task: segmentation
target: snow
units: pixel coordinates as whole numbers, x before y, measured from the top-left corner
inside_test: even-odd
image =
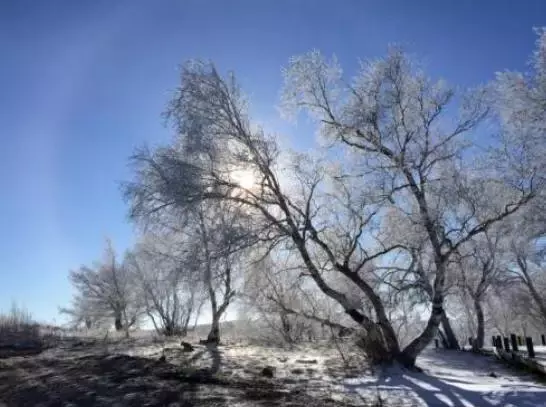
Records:
[[[349,355],[352,366],[365,374],[346,379],[347,375],[338,351],[328,344],[310,344],[289,349],[284,349],[245,345],[232,345],[219,348],[222,373],[241,375],[256,375],[263,366],[273,366],[276,371],[276,378],[290,384],[305,385],[310,389],[326,391],[334,398],[372,404],[381,398],[387,406],[465,407],[514,406],[546,406],[546,386],[536,382],[536,377],[517,371],[498,362],[495,358],[477,355],[470,352],[447,351],[429,348],[418,358],[417,365],[424,370],[420,373],[392,367],[373,376],[356,354]],[[212,367],[212,353],[208,352],[197,360],[200,367]],[[143,348],[139,354],[159,355]],[[194,354],[193,361],[197,361]]]
[[[418,360],[418,365],[423,369],[423,373],[411,372],[398,368],[387,369],[376,379],[370,380],[369,376],[346,380],[345,384],[349,391],[355,392],[364,399],[373,400],[379,394],[386,405],[413,406],[485,407],[490,406],[546,406],[546,387],[535,382],[534,377],[509,369],[491,357],[480,356],[469,352],[461,352],[427,349]],[[491,377],[492,372],[498,377]]]
[[[16,358],[0,361],[0,375],[9,380],[3,391],[10,391],[11,400],[20,400],[28,393],[42,398],[62,382],[67,396],[77,394],[84,399],[88,391],[104,392],[102,406],[116,402],[137,404],[167,395],[173,399],[183,394],[191,394],[202,402],[207,401],[216,405],[231,405],[241,407],[258,405],[252,395],[254,385],[271,383],[277,405],[282,406],[285,395],[301,405],[315,405],[313,400],[327,401],[328,405],[361,406],[378,405],[379,399],[387,407],[417,406],[428,407],[515,407],[546,406],[546,386],[537,382],[537,378],[502,364],[494,358],[463,352],[428,349],[419,358],[416,364],[423,369],[422,373],[396,367],[374,372],[350,343],[340,343],[337,347],[327,342],[310,343],[287,348],[261,346],[236,341],[217,347],[196,344],[193,352],[183,352],[179,340],[143,338],[117,339],[107,343],[97,342],[84,346],[65,345],[28,359]],[[172,380],[180,371],[208,371],[229,385],[216,385],[212,382],[196,385]],[[261,371],[266,365],[275,368],[275,378],[269,379],[261,377]],[[156,363],[162,355],[166,357],[166,363]],[[262,388],[259,398],[270,393]],[[214,404],[214,400],[221,400],[228,404]]]

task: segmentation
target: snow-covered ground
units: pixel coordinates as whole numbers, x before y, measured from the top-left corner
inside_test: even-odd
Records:
[[[423,369],[423,373],[410,372],[397,369],[386,370],[377,378],[366,376],[359,378],[346,380],[346,386],[363,397],[368,397],[375,393],[394,405],[406,406],[433,406],[460,407],[516,406],[520,407],[546,406],[546,386],[537,382],[534,376],[518,372],[499,363],[492,357],[479,356],[469,352],[463,352],[427,349],[418,360],[418,365]]]
[[[0,405],[17,406],[51,405],[68,406],[202,406],[370,406],[482,407],[499,406],[546,406],[546,386],[537,382],[536,377],[519,372],[499,363],[493,358],[462,352],[429,349],[417,360],[424,373],[395,368],[372,372],[363,357],[347,343],[332,344],[324,342],[301,345],[286,349],[233,342],[219,347],[196,345],[192,352],[184,352],[178,341],[143,336],[129,340],[119,339],[110,341],[96,340],[92,343],[64,343],[39,355],[0,359]],[[274,377],[263,377],[263,368],[271,369]]]
[[[502,364],[492,357],[479,356],[472,353],[441,350],[429,348],[418,358],[418,364],[423,370],[423,374],[395,368],[373,374],[364,361],[354,353],[347,353],[347,349],[341,349],[348,360],[344,363],[337,349],[328,343],[298,346],[294,350],[243,345],[234,345],[219,348],[216,362],[221,372],[232,374],[258,374],[263,366],[273,366],[276,371],[276,377],[284,382],[305,385],[309,389],[318,389],[329,392],[333,399],[353,402],[374,403],[380,398],[390,406],[444,406],[448,407],[527,406],[546,406],[546,385],[537,381],[537,377],[516,370]],[[191,356],[192,361],[202,367],[214,367],[214,353],[205,352],[198,358]],[[160,354],[152,348],[141,348],[138,352],[151,352],[154,357]]]

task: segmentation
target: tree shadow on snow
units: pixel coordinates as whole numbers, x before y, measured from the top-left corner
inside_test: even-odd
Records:
[[[478,407],[501,406],[505,405],[526,407],[535,406],[546,406],[546,391],[537,390],[537,386],[533,386],[517,384],[506,386],[510,388],[503,391],[491,390],[485,386],[480,390],[471,390],[460,387],[426,374],[394,368],[385,370],[384,374],[375,381],[345,383],[347,391],[355,393],[364,399],[370,400],[370,396],[380,395],[386,406],[395,405],[403,405],[437,407]],[[464,386],[473,383],[455,379],[450,381]],[[393,399],[393,395],[397,395],[395,402]]]

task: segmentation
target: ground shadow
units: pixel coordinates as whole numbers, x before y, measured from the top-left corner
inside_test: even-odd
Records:
[[[15,362],[12,370],[3,365],[0,369],[0,400],[10,406],[61,406],[68,401],[78,406],[104,406],[118,403],[128,406],[166,406],[177,401],[184,407],[207,404],[197,404],[198,391],[194,382],[185,382],[178,379],[179,374],[176,368],[170,364],[148,359],[121,355],[89,355],[79,357],[59,359],[38,359],[26,358]]]
[[[400,398],[410,403],[404,405],[420,405],[430,407],[472,407],[505,406],[505,405],[526,407],[535,406],[546,406],[546,392],[537,388],[537,386],[521,385],[515,384],[505,391],[490,391],[486,389],[469,390],[447,382],[430,375],[399,369],[388,369],[375,381],[360,383],[345,384],[346,389],[360,395],[371,395],[376,394],[386,397],[390,393],[398,393]],[[462,381],[456,381],[462,385],[469,384]]]
[[[220,351],[214,347],[207,347],[191,357],[198,358],[208,353],[211,359],[211,366],[203,369],[185,369],[168,361],[124,355],[89,354],[84,356],[68,353],[61,357],[21,357],[2,360],[0,364],[0,405],[23,407],[30,406],[59,407],[68,405],[88,407],[93,406],[173,406],[181,407],[204,406],[229,406],[244,401],[255,406],[318,406],[351,405],[337,403],[332,400],[320,400],[296,389],[288,389],[280,383],[259,377],[243,378],[218,374],[222,363]]]

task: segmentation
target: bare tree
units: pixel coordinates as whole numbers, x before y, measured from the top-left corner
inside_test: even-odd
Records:
[[[367,332],[366,342],[374,361],[392,360],[401,356],[396,336],[388,320],[380,297],[359,273],[369,261],[399,248],[378,244],[371,253],[362,246],[361,238],[367,229],[371,229],[376,212],[373,203],[363,194],[353,195],[347,186],[338,181],[330,194],[320,188],[327,174],[323,167],[301,155],[297,155],[285,165],[291,170],[292,196],[281,186],[280,169],[280,152],[274,139],[265,136],[261,130],[252,128],[246,116],[243,100],[233,79],[223,80],[212,66],[194,62],[183,69],[182,85],[171,104],[170,113],[180,134],[180,143],[151,152],[145,150],[132,157],[137,169],[135,181],[126,185],[125,192],[132,205],[131,216],[148,218],[160,215],[165,208],[174,207],[180,210],[204,201],[223,201],[244,209],[253,219],[257,240],[266,242],[271,248],[283,242],[297,251],[306,269],[307,276],[313,280],[323,293],[338,303],[351,318]],[[377,313],[376,321],[359,310],[359,305],[327,282],[324,272],[340,274],[363,292]],[[237,170],[252,174],[254,185],[245,185],[234,177]],[[322,197],[329,205],[319,203],[319,192]],[[405,363],[411,364],[415,361],[404,358]],[[320,222],[329,222],[326,227]]]
[[[451,256],[465,243],[516,211],[533,196],[528,184],[503,196],[485,210],[475,192],[494,188],[498,179],[484,172],[478,177],[460,171],[467,163],[460,159],[465,143],[462,136],[474,129],[488,113],[481,93],[463,100],[461,119],[450,129],[444,126],[442,115],[454,92],[414,72],[402,53],[394,52],[384,60],[367,64],[353,85],[340,92],[336,86],[339,68],[329,65],[316,53],[295,59],[287,71],[287,96],[297,107],[306,107],[320,119],[324,133],[357,151],[355,167],[339,163],[335,165],[301,154],[288,155],[281,151],[276,140],[251,124],[246,112],[246,101],[232,75],[224,80],[210,63],[190,62],[182,68],[182,83],[169,106],[168,114],[179,136],[174,144],[151,151],[145,149],[132,156],[136,178],[125,186],[125,194],[131,205],[131,216],[136,219],[159,219],[168,211],[187,211],[206,202],[220,202],[243,211],[253,219],[253,233],[258,241],[271,249],[283,243],[297,252],[309,278],[328,297],[336,302],[365,332],[362,344],[374,362],[398,361],[412,367],[417,356],[433,337],[442,318],[447,266]],[[378,278],[371,265],[388,255],[407,250],[405,246],[389,241],[380,231],[382,216],[388,206],[407,215],[425,237],[434,265],[431,315],[423,332],[402,350],[387,313]],[[358,302],[334,285],[336,275],[349,282],[361,294]],[[364,312],[362,304],[369,306],[371,313]]]
[[[305,268],[294,251],[288,251],[280,249],[281,253],[271,253],[253,263],[253,267],[247,271],[244,292],[244,300],[249,307],[260,315],[260,319],[265,322],[269,330],[270,340],[273,335],[281,338],[284,343],[292,344],[306,340],[311,340],[324,335],[323,327],[328,328],[325,332],[334,332],[338,335],[346,335],[354,331],[355,327],[335,302],[329,301],[321,295],[315,284],[311,284],[306,275]]]
[[[146,235],[128,256],[127,263],[136,278],[135,282],[139,287],[139,292],[144,301],[146,313],[152,322],[156,331],[167,336],[178,335],[186,335],[191,319],[197,318],[204,299],[201,280],[198,273],[187,266],[183,255],[172,246],[184,246],[180,239],[170,239],[171,235],[160,237],[151,233]]]
[[[495,285],[501,283],[502,275],[502,270],[499,259],[503,254],[502,248],[503,238],[508,229],[492,228],[491,230],[470,241],[459,250],[457,263],[454,267],[460,267],[460,285],[462,289],[463,295],[468,296],[472,304],[475,318],[475,339],[472,344],[474,349],[480,349],[484,346],[485,330],[485,326],[484,301],[490,288]]]
[[[545,276],[546,264],[546,250],[542,241],[543,237],[537,238],[523,238],[511,240],[510,251],[511,256],[508,261],[505,271],[524,287],[526,292],[530,299],[529,303],[528,312],[536,318],[540,319],[546,326],[546,303],[545,299],[546,289],[546,280]]]
[[[87,321],[99,321],[109,318],[113,319],[115,331],[124,331],[127,337],[129,333],[129,329],[137,324],[141,313],[141,305],[136,296],[135,288],[125,264],[117,260],[115,252],[109,239],[104,254],[104,260],[98,263],[93,267],[82,266],[77,270],[71,271],[69,276],[72,284],[76,291],[73,308],[66,311],[76,317]]]
[[[544,28],[536,30],[538,35],[536,43],[536,48],[530,60],[530,71],[522,73],[505,71],[497,74],[497,78],[492,85],[494,92],[494,100],[504,127],[502,136],[508,147],[508,154],[498,164],[515,183],[519,182],[523,179],[529,179],[530,172],[536,175],[533,179],[535,184],[545,182],[546,174],[546,144],[543,137],[546,132],[546,32]],[[541,218],[545,221],[543,212]]]
[[[101,326],[103,314],[101,310],[100,314],[93,310],[93,303],[88,297],[82,297],[81,293],[76,293],[72,299],[70,307],[60,307],[59,312],[69,317],[68,325],[75,329],[83,327],[89,330],[94,327]]]
[[[471,140],[468,136],[488,116],[488,102],[485,91],[476,91],[463,96],[459,118],[447,121],[445,113],[453,98],[454,91],[441,82],[432,82],[398,49],[392,49],[386,58],[364,63],[351,84],[344,84],[341,79],[341,70],[336,61],[326,61],[317,51],[294,59],[286,71],[285,104],[289,109],[304,109],[317,119],[326,138],[340,143],[351,151],[362,155],[363,177],[379,184],[393,206],[406,215],[424,234],[434,262],[435,272],[433,283],[432,311],[426,327],[420,335],[404,349],[403,354],[410,364],[435,335],[442,318],[447,267],[451,257],[461,246],[516,211],[533,197],[535,172],[520,174],[526,182],[501,186],[510,190],[496,204],[483,206],[476,192],[498,187],[500,180],[497,175],[474,166],[472,174],[461,171],[472,163],[464,160],[462,153]]]

